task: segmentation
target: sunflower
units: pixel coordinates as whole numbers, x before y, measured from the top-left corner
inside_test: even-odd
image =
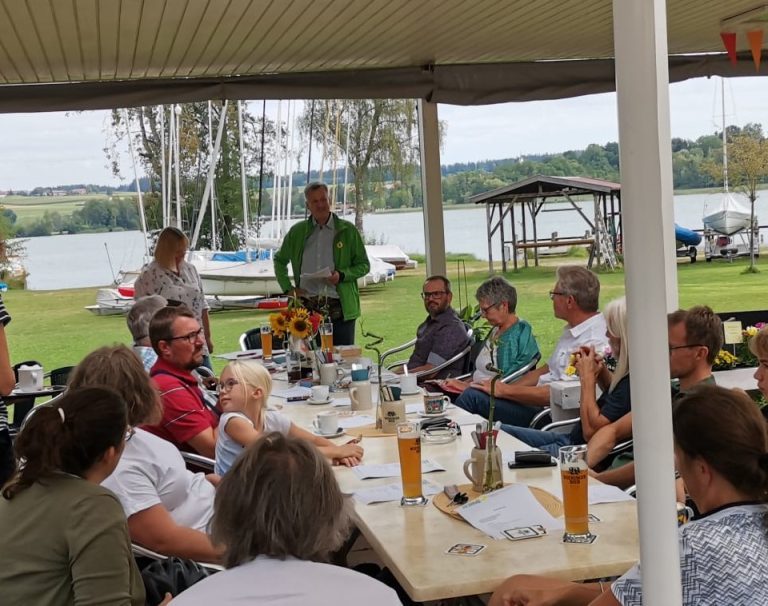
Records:
[[[306,313],[303,314],[295,313],[291,319],[290,319],[288,327],[292,336],[301,339],[308,338],[312,333],[312,325],[310,322]]]
[[[272,331],[274,335],[278,337],[282,337],[285,333],[287,329],[288,323],[288,318],[282,312],[270,314],[269,319]]]

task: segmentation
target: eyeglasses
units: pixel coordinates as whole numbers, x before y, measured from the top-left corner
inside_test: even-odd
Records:
[[[480,313],[483,315],[487,315],[488,311],[498,306],[499,304],[500,303],[495,303],[484,307],[480,306]]]
[[[166,339],[167,341],[171,341],[185,339],[188,343],[193,344],[198,338],[202,338],[205,329],[201,328],[199,330],[192,332],[185,335],[177,336]]]
[[[219,384],[218,388],[219,392],[225,391],[229,393],[234,386],[239,385],[239,381],[232,379],[231,379]]]
[[[432,298],[439,298],[447,294],[447,291],[443,290],[439,290],[441,291],[423,292],[421,294],[422,299],[426,300]]]
[[[568,294],[564,292],[551,290],[553,291],[549,291],[549,298],[554,301],[555,296],[568,296]]]
[[[674,350],[681,349],[699,347],[705,347],[705,345],[701,344],[692,344],[688,345],[684,345],[672,346],[671,345],[668,347],[670,355]]]
[[[135,428],[131,427],[128,427],[125,433],[124,437],[124,441],[126,442],[130,441],[133,436],[134,436],[136,432]]]

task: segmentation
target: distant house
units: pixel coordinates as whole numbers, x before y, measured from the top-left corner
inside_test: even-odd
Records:
[[[3,198],[7,196],[8,194],[8,192],[4,191],[0,191],[0,198]]]
[[[87,189],[85,188],[74,188],[69,190],[68,195],[86,195],[87,193]]]
[[[68,195],[66,190],[56,189],[51,189],[49,195],[54,196],[64,196]]]

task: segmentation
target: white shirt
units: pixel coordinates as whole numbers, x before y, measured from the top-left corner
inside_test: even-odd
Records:
[[[215,458],[215,473],[222,476],[227,473],[243,449],[242,445],[237,442],[228,434],[227,429],[228,422],[233,418],[239,418],[244,420],[252,426],[252,421],[244,414],[240,412],[229,412],[222,415],[219,422],[219,432],[216,445]],[[289,418],[276,411],[266,410],[263,419],[262,433],[278,432],[284,435],[288,435],[292,423]]]
[[[367,606],[402,606],[395,591],[371,577],[355,571],[337,566],[293,559],[280,560],[260,556],[253,561],[212,575],[197,583],[173,599],[172,606],[198,606],[248,604],[290,606],[337,606],[363,603]]]
[[[608,340],[606,334],[607,327],[602,312],[597,314],[575,326],[566,325],[547,363],[549,371],[539,377],[538,386],[546,385],[553,381],[566,380],[576,380],[578,377],[572,377],[565,374],[571,354],[582,346],[593,346],[597,352],[602,353],[608,345]]]
[[[102,485],[116,494],[120,501],[127,517],[159,504],[164,506],[178,525],[205,532],[213,511],[215,489],[202,473],[195,474],[187,470],[178,449],[171,443],[141,429],[137,429],[126,445],[117,467],[111,476],[103,481]]]

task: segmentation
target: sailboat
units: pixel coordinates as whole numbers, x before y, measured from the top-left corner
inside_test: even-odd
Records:
[[[724,186],[724,192],[719,205],[714,210],[703,217],[704,230],[710,230],[728,236],[749,228],[751,223],[751,211],[738,202],[729,191],[728,172],[728,164],[725,113],[724,79],[721,80],[722,129],[723,164]]]

